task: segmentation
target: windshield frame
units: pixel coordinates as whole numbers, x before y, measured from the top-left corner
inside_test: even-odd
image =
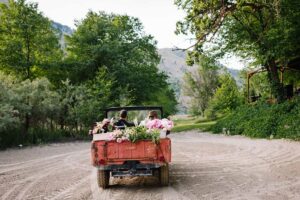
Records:
[[[108,112],[113,111],[120,111],[124,109],[124,110],[131,111],[138,111],[145,110],[149,111],[154,110],[160,110],[161,116],[160,116],[162,119],[163,115],[163,110],[162,106],[125,106],[123,107],[113,107],[107,108],[103,111],[105,111],[105,118],[109,117],[108,116]]]

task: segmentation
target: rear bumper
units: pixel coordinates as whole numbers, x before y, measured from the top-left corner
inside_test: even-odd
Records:
[[[164,163],[152,163],[150,164],[135,164],[134,166],[129,164],[115,165],[102,165],[96,166],[97,169],[104,170],[128,170],[133,168],[138,169],[153,169],[160,168],[162,166],[167,165]]]
[[[111,176],[116,177],[136,176],[152,176],[153,174],[153,170],[156,169],[160,168],[162,166],[166,165],[166,163],[142,164],[138,163],[140,164],[133,164],[111,165],[103,165],[97,166],[97,169],[102,170],[106,170],[111,171]]]

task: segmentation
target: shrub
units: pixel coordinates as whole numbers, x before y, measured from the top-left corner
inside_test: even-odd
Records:
[[[234,135],[236,134],[245,135],[252,137],[269,137],[272,135],[276,138],[283,138],[300,139],[300,118],[299,120],[300,112],[300,101],[298,97],[293,100],[287,101],[281,104],[276,104],[270,105],[262,102],[252,105],[244,105],[239,107],[235,110],[222,119],[218,120],[216,124],[211,127],[212,131],[216,133],[221,132],[225,128],[229,134]]]

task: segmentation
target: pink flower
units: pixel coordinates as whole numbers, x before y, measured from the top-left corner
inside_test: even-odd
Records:
[[[163,119],[161,120],[162,122],[163,129],[164,128],[167,130],[171,130],[174,126],[174,125],[173,121],[167,119]]]
[[[147,122],[146,127],[149,129],[156,129],[154,128],[158,129],[163,128],[161,121],[162,120],[157,119],[153,119],[153,120]]]
[[[113,132],[116,137],[119,137],[123,134],[121,130],[116,130]]]
[[[113,133],[111,133],[110,135],[109,133],[108,140],[113,141],[111,140],[115,140]]]
[[[174,125],[173,121],[169,120],[168,125],[168,129],[171,130],[174,126]]]
[[[103,125],[111,123],[110,122],[110,120],[109,120],[105,118],[106,119],[103,119],[102,123]]]

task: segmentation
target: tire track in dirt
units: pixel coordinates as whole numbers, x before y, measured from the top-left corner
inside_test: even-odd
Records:
[[[33,197],[28,192],[35,189],[36,186],[42,183],[47,182],[47,178],[51,177],[61,171],[65,170],[69,168],[76,169],[80,168],[80,172],[84,167],[78,163],[79,158],[84,164],[88,161],[87,157],[89,150],[83,150],[67,153],[62,154],[39,159],[36,159],[24,162],[22,163],[27,163],[24,165],[16,166],[12,164],[7,166],[13,166],[4,170],[7,172],[5,174],[7,179],[11,182],[10,185],[15,185],[6,190],[0,199],[41,199],[45,195],[40,195]],[[9,176],[12,175],[17,176],[17,174],[26,174],[27,176],[21,179],[14,180]],[[74,185],[79,183],[73,183],[72,186],[68,185],[68,187],[64,187],[64,190],[74,186]],[[90,170],[88,167],[86,170]],[[18,192],[16,195],[16,190]]]
[[[0,165],[1,168],[5,167],[6,169],[4,169],[0,170],[0,174],[6,173],[11,171],[20,170],[26,168],[31,168],[37,165],[46,164],[48,164],[48,162],[52,162],[60,158],[62,158],[70,155],[74,155],[74,152],[70,153],[67,153],[54,156],[42,158],[40,159],[36,159],[24,162],[22,162],[11,164]],[[86,152],[86,150],[82,150],[75,153]],[[9,168],[7,168],[9,166],[13,166]]]
[[[1,198],[2,199],[9,199],[9,195],[16,191],[20,191],[21,195],[23,192],[23,191],[27,191],[27,187],[31,186],[32,183],[34,183],[39,180],[46,175],[49,174],[53,173],[56,170],[60,168],[61,167],[57,167],[53,162],[52,164],[45,166],[46,165],[41,166],[43,170],[44,171],[39,171],[35,169],[37,168],[31,168],[31,170],[29,171],[22,171],[26,169],[21,169],[16,173],[20,174],[24,173],[31,174],[31,176],[28,176],[24,178],[15,180],[15,178],[13,179],[9,179],[6,183],[6,184],[13,185],[13,187],[4,192]],[[8,174],[8,179],[10,176],[15,174]],[[46,174],[45,172],[46,170]]]
[[[186,157],[194,161],[190,165],[204,165],[204,168],[200,171],[188,171],[193,168],[188,166],[184,169],[180,165],[185,165],[180,162],[179,168],[173,170],[172,176],[178,177],[178,174],[182,179],[188,177],[190,178],[195,177],[199,177],[199,179],[207,179],[207,178],[215,180],[215,182],[211,180],[211,184],[206,183],[207,188],[200,186],[199,190],[204,192],[201,199],[235,199],[233,198],[224,198],[228,194],[243,190],[248,186],[255,185],[254,183],[260,182],[260,181],[271,177],[276,180],[276,178],[271,172],[273,167],[284,167],[288,165],[296,165],[300,161],[299,143],[292,142],[293,148],[282,148],[282,144],[277,146],[277,140],[274,145],[273,141],[263,141],[263,142],[247,139],[248,147],[245,148],[244,144],[234,143],[230,142],[233,146],[237,146],[239,150],[233,154],[224,153],[216,156],[212,155],[208,156],[197,156],[198,151],[190,152],[183,145],[179,145],[176,149],[180,149],[178,153],[180,158]],[[189,188],[179,182],[176,188],[182,192],[189,190]],[[217,188],[219,187],[217,183],[221,184],[223,188],[215,192],[206,192],[211,188]],[[286,182],[290,183],[288,187],[292,187],[300,188],[297,182],[289,181]],[[227,189],[223,187],[229,184],[233,187]],[[260,173],[265,173],[268,175],[262,178]],[[218,180],[214,178],[220,176],[224,176],[222,179]],[[236,140],[235,138],[227,137],[226,140]],[[255,144],[257,143],[267,143],[264,146]],[[235,176],[239,177],[235,180],[229,180]],[[228,144],[226,141],[222,140],[221,144]],[[176,163],[176,156],[172,161]],[[252,142],[254,147],[249,147]],[[282,183],[284,188],[285,188],[286,183]],[[212,146],[216,143],[212,141]],[[271,181],[268,185],[273,185]],[[190,197],[190,199],[195,199],[197,198]],[[298,152],[294,150],[298,148]],[[200,140],[198,145],[201,145]],[[297,177],[298,181],[300,177]],[[231,184],[230,181],[234,181]]]
[[[156,200],[161,199],[165,200],[212,199],[270,199],[274,200],[285,199],[300,200],[300,143],[283,140],[255,140],[237,136],[231,136],[215,135],[191,131],[189,132],[171,135],[172,141],[172,162],[170,166],[170,184],[167,188],[159,186],[157,178],[140,178],[110,179],[111,187],[105,190],[99,189],[96,180],[96,171],[90,164],[89,143],[81,143],[59,144],[43,148],[35,148],[42,152],[36,153],[39,157],[36,158],[27,154],[34,152],[35,147],[31,150],[20,150],[5,152],[5,157],[1,157],[2,153],[0,151],[0,161],[4,164],[0,164],[0,199],[52,199],[68,199],[77,200],[81,199],[108,200],[119,200],[123,199],[134,200],[147,199]],[[28,161],[25,157],[16,161],[9,158],[15,156],[15,152],[20,155],[28,156]]]
[[[60,189],[60,190],[54,193],[50,196],[44,197],[45,200],[50,200],[63,199],[67,199],[72,197],[72,196],[71,192],[75,190],[82,185],[90,181],[90,177],[86,177],[73,183]]]

